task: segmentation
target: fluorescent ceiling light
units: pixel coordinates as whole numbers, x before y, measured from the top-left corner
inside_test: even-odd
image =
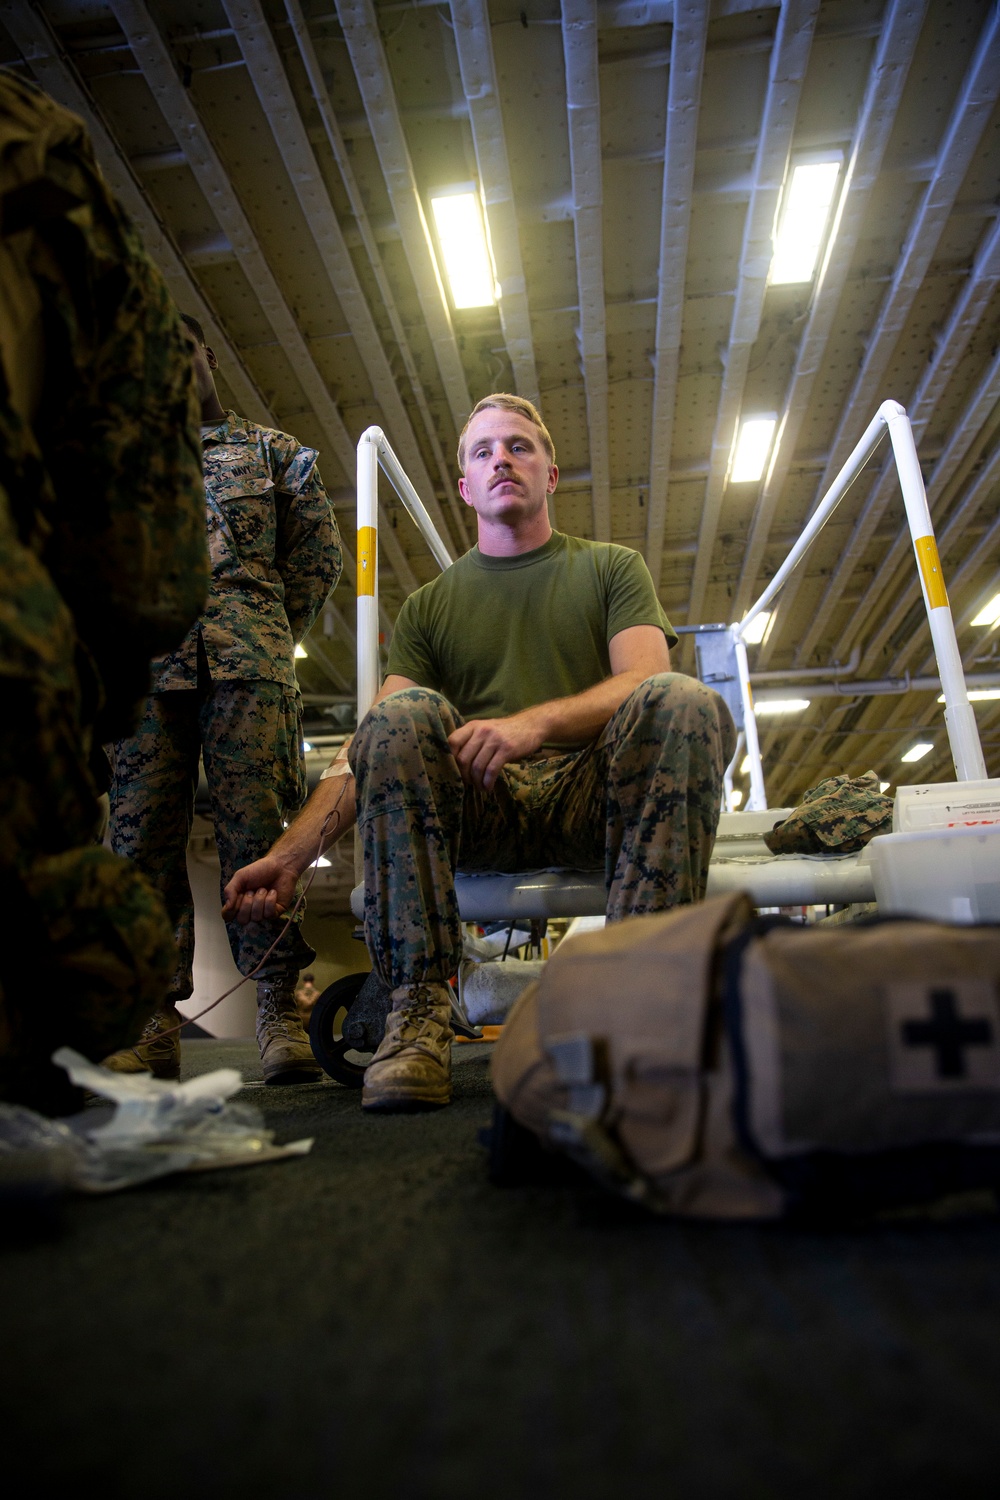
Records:
[[[974,689],[968,691],[968,697],[970,702],[981,701],[992,701],[1000,699],[1000,688],[993,688],[991,689]],[[942,704],[946,701],[943,693],[937,697],[937,702]]]
[[[879,786],[880,792],[883,793],[887,792],[889,790],[891,783],[887,781],[880,781]]]
[[[765,468],[777,419],[773,417],[754,417],[744,419],[739,432],[734,453],[730,481],[734,483],[750,482],[759,480]]]
[[[776,699],[755,703],[755,713],[759,716],[763,714],[790,714],[805,711],[810,705],[810,700],[802,699]]]
[[[918,742],[911,747],[901,758],[901,762],[914,762],[920,760],[935,748],[932,743],[924,742]]]
[[[778,229],[774,242],[774,251],[769,277],[771,284],[803,283],[812,280],[827,225],[840,169],[840,161],[801,163],[794,168],[786,191]]]
[[[986,626],[992,626],[1000,621],[1000,592],[990,600],[970,622],[973,627]]]
[[[324,868],[325,867],[330,867],[331,862],[324,856],[320,856],[312,862],[312,867]]]
[[[302,746],[304,753],[309,753],[312,751],[312,747],[311,743],[304,739]]]
[[[498,293],[478,195],[473,192],[447,194],[431,199],[431,205],[454,306],[458,309],[491,306],[497,301]]]
[[[742,637],[745,644],[756,644],[761,642],[766,632],[771,619],[771,611],[761,611],[753,620]]]
[[[751,770],[751,761],[749,755],[746,755],[740,765],[739,772],[742,775],[749,775]]]
[[[294,653],[295,659],[304,659],[308,657],[308,653],[303,644],[299,643],[295,646]]]
[[[735,787],[730,795],[730,802],[733,809],[739,807],[743,799],[743,793],[741,789]]]

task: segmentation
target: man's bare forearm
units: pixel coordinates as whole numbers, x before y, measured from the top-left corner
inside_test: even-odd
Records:
[[[271,855],[299,876],[327,848],[356,824],[356,803],[354,778],[346,764],[342,768],[339,759],[335,764],[336,774],[320,782],[301,811],[272,847]]]
[[[617,710],[648,675],[639,668],[615,674],[581,693],[564,698],[547,701],[526,712],[537,716],[542,744],[578,743],[598,736]]]

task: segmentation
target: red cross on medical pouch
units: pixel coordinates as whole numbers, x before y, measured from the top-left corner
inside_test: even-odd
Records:
[[[892,1091],[908,1093],[939,1091],[1000,1091],[1000,1015],[995,984],[990,980],[945,978],[891,983],[885,989],[889,1074]]]

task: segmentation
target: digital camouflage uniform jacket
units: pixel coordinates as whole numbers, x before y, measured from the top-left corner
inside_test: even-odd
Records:
[[[81,694],[81,717],[105,739],[125,731],[148,688],[150,658],[179,641],[205,602],[207,576],[196,402],[187,347],[173,302],[132,226],[102,179],[81,121],[22,79],[3,73],[0,81],[0,672],[21,682],[46,677],[55,691]]]
[[[202,636],[212,680],[265,680],[295,688],[294,647],[305,636],[342,571],[342,551],[336,521],[317,468],[317,452],[284,433],[261,427],[231,411],[219,425],[204,432],[204,470],[211,585],[206,611],[178,649],[153,664],[153,692],[196,687],[198,634]]]

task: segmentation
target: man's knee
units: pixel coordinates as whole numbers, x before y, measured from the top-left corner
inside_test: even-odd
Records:
[[[444,742],[461,721],[455,710],[442,695],[432,690],[417,686],[393,693],[369,709],[358,729],[354,744],[354,753],[360,759],[382,748],[398,747],[423,740]]]
[[[735,751],[736,731],[731,712],[721,695],[698,679],[682,673],[668,672],[653,675],[642,682],[628,701],[632,722],[640,734],[645,732],[654,743],[663,743],[681,734],[687,736],[694,735],[701,743],[710,742],[717,744],[726,764]]]

